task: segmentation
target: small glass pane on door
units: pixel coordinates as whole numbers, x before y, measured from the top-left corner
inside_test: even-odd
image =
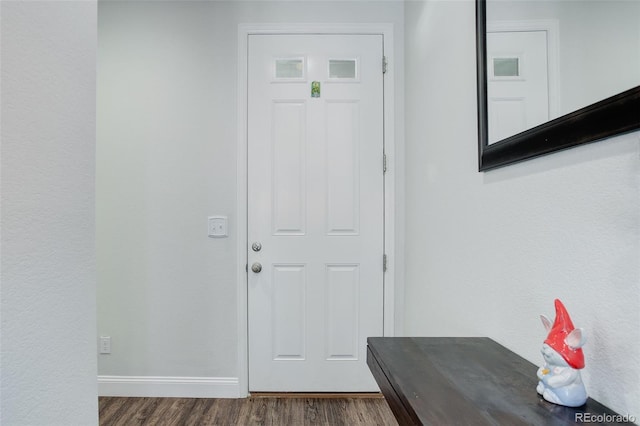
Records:
[[[275,75],[276,79],[304,79],[304,58],[289,58],[287,59],[276,59],[275,64]]]
[[[329,79],[356,79],[357,75],[357,59],[329,59]]]
[[[493,58],[494,77],[518,77],[520,74],[520,66],[518,57],[513,57],[511,58]]]

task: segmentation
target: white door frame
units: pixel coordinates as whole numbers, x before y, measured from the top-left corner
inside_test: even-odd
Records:
[[[248,373],[248,332],[247,249],[247,189],[248,181],[247,158],[248,90],[247,86],[248,36],[262,34],[374,34],[383,36],[383,51],[388,63],[384,80],[384,148],[387,162],[384,183],[385,204],[384,227],[385,254],[387,255],[387,269],[384,275],[384,336],[393,336],[395,328],[396,284],[395,280],[396,248],[396,201],[395,118],[393,34],[393,24],[239,24],[238,29],[238,58],[237,115],[238,119],[237,164],[237,221],[235,225],[237,238],[237,281],[238,367],[239,397],[245,397],[249,394]]]

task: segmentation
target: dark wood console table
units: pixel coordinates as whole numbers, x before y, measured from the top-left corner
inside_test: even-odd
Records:
[[[572,408],[555,405],[544,400],[536,393],[536,372],[538,367],[488,338],[435,338],[400,337],[396,338],[368,338],[367,362],[380,388],[400,425],[559,425],[576,424],[576,420],[599,415],[618,416],[615,412],[590,398],[583,407]],[[605,421],[596,424],[617,424]]]

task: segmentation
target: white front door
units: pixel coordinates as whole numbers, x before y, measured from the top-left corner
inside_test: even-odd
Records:
[[[493,143],[541,124],[549,120],[549,101],[547,31],[497,31],[487,33],[488,91],[488,107],[489,143]]]
[[[375,391],[377,387],[366,365],[366,337],[383,335],[383,245],[384,241],[383,110],[382,35],[249,35],[248,73],[248,281],[249,391]]]

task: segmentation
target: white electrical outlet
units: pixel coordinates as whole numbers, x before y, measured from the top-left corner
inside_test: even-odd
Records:
[[[99,353],[102,354],[110,354],[111,352],[111,337],[109,336],[101,336],[99,342],[100,342],[99,347]]]

